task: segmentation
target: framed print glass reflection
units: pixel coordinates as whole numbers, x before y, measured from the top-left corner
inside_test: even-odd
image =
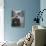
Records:
[[[12,22],[11,23],[12,27],[24,27],[25,20],[23,19],[25,19],[24,12],[23,10],[18,10],[12,9],[12,15],[11,19],[12,17]]]

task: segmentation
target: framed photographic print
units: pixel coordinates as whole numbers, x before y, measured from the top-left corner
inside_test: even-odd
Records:
[[[12,9],[12,18],[11,16],[12,20],[12,27],[24,27],[24,22],[25,24],[24,20],[25,16],[24,15],[24,11],[22,10],[18,10]]]

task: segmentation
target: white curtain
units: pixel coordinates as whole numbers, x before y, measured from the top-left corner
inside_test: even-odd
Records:
[[[0,0],[0,42],[3,42],[4,40],[4,0]]]

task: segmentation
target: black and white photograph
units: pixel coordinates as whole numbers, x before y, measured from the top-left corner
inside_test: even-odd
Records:
[[[18,10],[12,9],[12,18],[11,16],[12,20],[12,27],[24,27],[24,20],[25,16],[24,15],[24,11],[22,10]]]

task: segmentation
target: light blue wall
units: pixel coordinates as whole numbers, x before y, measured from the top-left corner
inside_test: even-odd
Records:
[[[46,10],[43,12],[42,18],[43,16],[43,23],[41,20],[40,25],[41,25],[46,27]],[[43,11],[41,10],[46,9],[46,4],[46,0],[41,0],[40,3],[40,10]]]
[[[5,24],[4,22],[5,29],[4,30],[5,34],[4,32],[5,38],[5,40],[10,41],[17,41],[21,38],[25,36],[30,30],[31,32],[32,26],[32,20],[35,16],[36,17],[35,11],[36,12],[39,8],[40,10],[40,0],[5,0],[4,3],[5,1],[4,6],[5,4],[4,15],[5,19],[4,17],[5,22],[4,20]],[[24,28],[20,27],[22,28],[13,27],[15,28],[11,27],[11,12],[12,8],[23,10],[25,11],[25,27]]]

